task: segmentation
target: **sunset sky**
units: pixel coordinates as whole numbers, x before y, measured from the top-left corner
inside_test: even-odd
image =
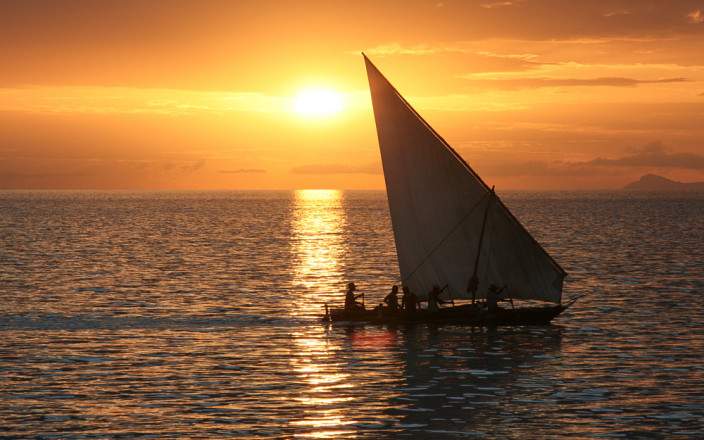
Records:
[[[501,189],[590,189],[619,187],[649,172],[684,181],[704,180],[704,1],[492,1],[137,1],[35,1],[0,2],[0,189],[209,189],[384,188],[362,50],[406,98],[487,181]]]

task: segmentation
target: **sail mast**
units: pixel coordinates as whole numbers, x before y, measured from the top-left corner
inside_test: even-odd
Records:
[[[483,218],[479,240],[476,256],[474,264],[472,277],[470,279],[468,285],[468,292],[472,292],[472,303],[474,303],[476,299],[476,293],[478,286],[478,267],[481,254],[481,251],[485,234],[485,230],[487,221],[488,213],[495,194],[494,190],[494,186],[492,186],[487,203]]]

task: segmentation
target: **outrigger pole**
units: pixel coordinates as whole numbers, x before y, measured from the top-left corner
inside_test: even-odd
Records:
[[[492,186],[489,195],[489,199],[487,202],[487,206],[484,214],[480,236],[477,253],[474,264],[473,274],[468,283],[468,292],[472,292],[472,304],[474,304],[476,300],[476,293],[478,286],[479,281],[477,275],[480,256],[483,242],[486,224],[489,210],[491,206],[491,203],[495,195],[494,186]]]

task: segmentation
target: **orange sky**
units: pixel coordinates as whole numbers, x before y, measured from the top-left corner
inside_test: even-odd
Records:
[[[684,181],[704,180],[704,1],[535,1],[268,1],[40,1],[0,2],[0,188],[165,189],[384,188],[362,56],[364,50],[399,90],[489,183],[504,189],[583,189],[619,187],[649,172]],[[310,119],[293,111],[293,96],[306,87],[328,88],[342,94],[345,106],[338,114]]]

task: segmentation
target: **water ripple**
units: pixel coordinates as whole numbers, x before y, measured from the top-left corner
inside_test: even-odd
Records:
[[[342,438],[551,438],[555,437],[700,438],[704,432],[704,364],[704,310],[699,303],[704,284],[704,199],[700,196],[663,197],[579,193],[507,194],[506,202],[569,272],[566,295],[587,294],[552,326],[481,329],[454,327],[323,326],[316,320],[327,303],[340,303],[345,281],[355,280],[365,292],[367,305],[377,304],[398,276],[385,196],[378,192],[309,191],[305,192],[203,192],[181,193],[65,192],[0,192],[0,290],[3,294],[0,329],[0,422],[5,436],[47,438],[289,437]]]

